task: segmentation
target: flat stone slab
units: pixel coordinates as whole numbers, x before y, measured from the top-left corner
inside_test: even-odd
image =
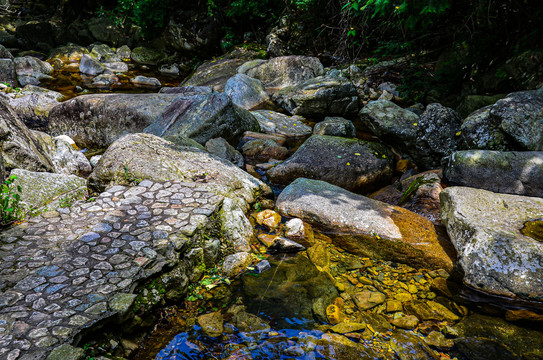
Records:
[[[179,261],[180,237],[190,238],[210,221],[209,216],[219,209],[223,198],[210,192],[198,188],[198,184],[178,182],[154,182],[145,180],[135,187],[114,186],[91,202],[79,202],[70,208],[63,208],[43,214],[0,234],[0,336],[0,359],[34,358],[43,360],[54,348],[71,342],[80,331],[104,319],[126,311],[126,306],[119,306],[120,298],[132,298],[130,294],[139,282],[159,272],[165,264]]]

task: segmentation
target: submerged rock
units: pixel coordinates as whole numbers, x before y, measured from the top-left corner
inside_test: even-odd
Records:
[[[409,211],[355,194],[333,185],[320,181],[301,178],[285,188],[276,200],[276,207],[282,215],[300,218],[333,233],[332,240],[338,245],[351,253],[401,262],[417,267],[436,269],[443,268],[451,271],[455,257],[454,248],[447,240],[439,237],[433,224],[425,218]]]
[[[443,174],[449,184],[472,187],[501,193],[543,197],[543,151],[509,152],[482,150],[468,150],[455,152],[446,158]]]
[[[332,184],[357,192],[365,192],[370,191],[390,180],[393,171],[392,164],[392,155],[386,147],[380,144],[356,139],[350,139],[320,135],[314,135],[307,139],[303,144],[290,158],[269,170],[267,174],[270,180],[275,183],[287,185],[296,179],[302,177],[326,181]]]
[[[490,294],[534,301],[543,301],[543,238],[539,232],[529,233],[522,230],[532,222],[542,228],[541,221],[543,217],[543,199],[493,193],[488,191],[463,187],[448,187],[440,193],[442,220],[458,253],[458,265],[464,273],[463,281],[466,285]]]
[[[223,317],[220,311],[210,313],[198,316],[197,321],[200,326],[201,326],[202,330],[207,336],[212,337],[217,337],[222,335],[223,331]]]

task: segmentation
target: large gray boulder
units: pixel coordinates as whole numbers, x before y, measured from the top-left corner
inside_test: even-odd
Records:
[[[338,136],[343,137],[352,138],[356,137],[356,129],[352,121],[346,119],[341,117],[326,117],[324,120],[314,125],[313,133],[317,135],[323,135]]]
[[[18,57],[14,59],[15,67],[16,72],[20,83],[24,85],[23,82],[23,78],[28,77],[36,79],[39,83],[40,80],[50,78],[50,76],[53,72],[53,67],[48,63],[37,58],[29,56],[22,57]]]
[[[270,180],[275,183],[287,185],[296,179],[302,177],[326,181],[330,183],[355,192],[369,192],[386,183],[391,179],[393,172],[393,163],[392,154],[386,147],[381,144],[355,139],[351,139],[321,135],[314,135],[307,139],[302,145],[290,158],[269,170],[267,174]]]
[[[512,139],[510,139],[500,127],[500,123],[498,119],[491,116],[491,112],[492,106],[486,106],[475,111],[465,118],[461,126],[461,133],[466,143],[468,149],[476,149],[493,150],[506,151],[515,149],[517,147]]]
[[[236,74],[227,81],[225,87],[224,91],[232,100],[235,105],[247,110],[252,110],[269,108],[273,105],[270,98],[264,89],[260,81],[243,74]]]
[[[449,184],[478,188],[488,190],[493,192],[531,196],[543,197],[543,151],[509,152],[504,152],[484,150],[469,150],[452,153],[446,160],[444,170],[444,176]]]
[[[98,149],[105,149],[117,139],[126,134],[140,132],[156,120],[179,96],[174,94],[98,94],[94,95],[82,95],[62,103],[51,110],[49,116],[49,132],[52,136],[65,135],[70,136],[81,148]]]
[[[368,103],[359,113],[361,123],[358,125],[361,130],[368,128],[382,139],[410,158],[423,168],[438,168],[442,157],[448,155],[459,148],[462,143],[460,128],[461,120],[454,111],[439,104],[428,104],[426,111],[420,116],[387,100],[379,100]]]
[[[179,146],[153,135],[140,133],[127,135],[113,143],[104,154],[89,178],[89,187],[94,190],[101,191],[113,184],[128,183],[137,179],[148,179],[156,181],[181,180],[189,182],[198,181],[200,186],[204,187],[224,196],[234,198],[239,197],[252,204],[259,195],[268,195],[271,191],[268,186],[231,163],[197,148]]]
[[[86,180],[74,175],[57,174],[44,172],[35,172],[19,169],[15,169],[11,171],[11,175],[18,177],[14,182],[14,186],[21,186],[22,190],[20,194],[22,207],[26,209],[38,209],[47,205],[48,209],[53,210],[60,206],[69,206],[77,200],[84,199],[87,193],[87,186]]]
[[[466,285],[489,294],[540,302],[543,300],[543,239],[541,230],[543,226],[543,199],[513,195],[498,194],[483,190],[464,187],[450,187],[443,190],[440,195],[442,220],[458,254],[458,265],[464,273],[463,281]]]
[[[267,91],[276,91],[290,86],[294,86],[304,81],[324,74],[324,69],[322,64],[316,57],[296,56],[292,55],[273,58],[266,61],[253,61],[244,65],[238,69],[239,72],[247,75],[253,78],[260,80]]]
[[[305,137],[311,135],[312,131],[311,127],[304,124],[304,119],[299,116],[290,116],[277,112],[269,110],[257,110],[251,112],[259,124],[262,132],[268,134],[276,134],[283,135],[289,138],[296,138]]]
[[[334,234],[332,241],[346,250],[354,254],[391,260],[406,263],[416,267],[453,269],[454,250],[448,241],[439,237],[433,224],[425,218],[402,208],[390,205],[355,194],[325,182],[301,178],[286,187],[276,200],[276,208],[282,215],[299,218]]]
[[[31,171],[37,171],[50,172],[54,171],[54,167],[51,161],[45,152],[28,129],[4,99],[0,98],[0,150],[6,171],[16,168],[25,169]]]
[[[287,87],[273,94],[274,101],[280,106],[293,115],[298,115],[306,117],[324,118],[326,116],[348,116],[355,115],[358,111],[358,95],[355,87],[348,79],[339,77],[321,76],[306,80],[301,83],[291,87]]]
[[[202,95],[177,99],[152,123],[143,131],[159,136],[183,135],[196,141],[203,145],[212,138],[222,137],[230,143],[236,145],[244,131],[259,131],[260,127],[250,112],[235,105],[226,94],[215,93],[210,95]]]
[[[79,66],[79,71],[84,74],[95,76],[103,73],[107,71],[107,67],[101,63],[96,59],[88,54],[84,54],[81,59]]]

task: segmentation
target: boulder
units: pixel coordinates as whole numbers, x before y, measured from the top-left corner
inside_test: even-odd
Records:
[[[448,187],[440,193],[442,221],[447,226],[447,231],[458,253],[458,265],[464,273],[463,281],[466,285],[489,294],[540,302],[543,298],[543,238],[542,233],[543,199],[526,197],[515,195],[498,194],[483,190],[464,187]]]
[[[314,125],[313,134],[318,135],[325,135],[352,138],[356,137],[356,129],[352,121],[345,119],[341,117],[326,117],[324,120]]]
[[[30,131],[18,117],[14,111],[5,100],[0,98],[0,150],[6,171],[16,168],[32,171],[43,171],[48,172],[53,171],[54,167],[51,161],[40,145],[33,136]]]
[[[203,86],[210,87],[215,91],[224,91],[225,86],[227,81],[238,72],[238,68],[247,61],[258,57],[259,53],[242,49],[235,49],[229,53],[215,59],[206,61],[202,64],[188,77],[182,82],[182,86]]]
[[[250,244],[254,237],[254,230],[249,220],[245,214],[248,209],[245,203],[239,199],[225,198],[220,213],[221,232],[230,247],[236,252],[250,252],[251,250]]]
[[[451,271],[455,257],[454,249],[448,240],[439,237],[433,224],[425,218],[402,208],[390,205],[349,192],[339,187],[320,181],[301,178],[285,188],[276,200],[276,207],[282,215],[299,218],[332,233],[332,241],[344,249],[354,254],[400,262],[416,267],[435,269],[443,268]]]
[[[14,182],[14,186],[21,186],[21,205],[26,209],[38,209],[47,206],[49,210],[53,210],[60,206],[69,205],[77,200],[84,199],[87,193],[86,180],[74,175],[56,174],[44,172],[35,172],[19,169],[13,169],[10,175],[18,177]]]
[[[414,113],[387,100],[379,100],[368,103],[359,113],[360,119],[359,130],[369,129],[382,139],[412,159],[423,168],[434,168],[439,167],[441,158],[458,149],[461,144],[460,130],[461,122],[459,117],[454,111],[439,104],[430,104],[420,117]]]
[[[33,134],[53,163],[56,173],[70,175],[75,175],[81,177],[88,177],[92,171],[92,167],[89,161],[82,152],[76,150],[72,144],[74,141],[64,136],[60,136],[53,138],[48,134],[38,131],[32,131]]]
[[[14,59],[16,73],[19,78],[20,83],[23,84],[22,77],[31,77],[39,81],[43,79],[50,78],[50,76],[53,72],[53,67],[48,63],[37,58],[30,56],[26,56],[22,57],[18,57]]]
[[[272,106],[271,100],[265,91],[260,81],[243,74],[237,74],[227,80],[224,91],[232,99],[233,103],[242,108],[249,110],[268,108]]]
[[[215,93],[210,95],[201,95],[189,97],[182,97],[176,100],[152,123],[143,131],[159,136],[164,136],[180,134],[195,140],[201,144],[205,144],[209,140],[220,136],[232,144],[237,144],[242,134],[246,131],[259,131],[260,127],[250,112],[236,106],[228,96],[224,94]]]
[[[455,152],[446,158],[443,174],[447,182],[451,184],[488,190],[493,192],[519,195],[543,197],[543,151],[507,152],[484,150],[468,150]]]
[[[522,149],[535,151],[543,149],[543,87],[542,89],[517,92],[509,94],[503,99],[499,100],[495,104],[491,106],[490,115],[499,124],[500,128],[518,144]]]
[[[250,255],[248,252],[240,252],[226,256],[224,260],[222,269],[224,274],[228,277],[233,277],[239,274],[252,263],[251,253]]]
[[[418,124],[418,130],[415,152],[411,151],[411,156],[417,163],[428,169],[440,167],[441,158],[446,156],[460,148],[462,144],[460,134],[461,120],[458,114],[453,110],[436,103],[427,105],[426,109],[420,117]]]
[[[9,59],[13,60],[14,58],[10,51],[4,46],[0,44],[0,59]]]
[[[197,321],[205,335],[212,337],[217,337],[221,336],[224,330],[223,325],[224,320],[222,315],[220,311],[216,311],[218,312],[214,312],[198,316]]]
[[[223,138],[216,138],[210,140],[205,143],[205,149],[209,152],[219,157],[229,161],[235,165],[239,167],[244,167],[244,160],[242,155],[231,145]]]
[[[356,139],[350,139],[320,135],[314,135],[307,139],[302,145],[290,158],[267,171],[268,178],[273,182],[286,185],[301,177],[326,181],[332,184],[357,192],[369,192],[391,179],[393,172],[393,161],[391,152],[384,146],[380,144]]]
[[[315,57],[297,56],[285,56],[273,58],[266,61],[256,62],[242,66],[238,71],[256,79],[260,80],[265,89],[272,92],[291,86],[297,85],[304,81],[324,74],[324,68],[320,61]]]
[[[99,42],[105,43],[114,46],[119,46],[126,42],[126,38],[119,29],[113,21],[113,20],[108,17],[94,17],[89,20],[87,24],[88,30],[92,36]]]
[[[69,135],[81,148],[100,149],[107,148],[113,141],[126,134],[140,132],[158,118],[180,96],[173,94],[98,94],[94,95],[82,95],[62,103],[51,110],[49,116],[49,132],[52,136],[63,135]]]
[[[487,106],[477,110],[469,115],[463,122],[461,126],[461,132],[468,149],[498,150],[503,151],[512,150],[518,147],[505,133],[500,127],[500,122],[495,118],[490,115],[491,106]]]
[[[251,112],[260,125],[261,131],[268,134],[278,134],[283,135],[289,138],[302,138],[311,135],[311,127],[304,124],[304,118],[297,116],[290,116],[269,110],[258,110]]]
[[[167,59],[167,55],[163,52],[155,49],[143,47],[137,47],[132,50],[131,55],[131,59],[136,63],[146,65],[157,65]]]
[[[87,75],[95,76],[104,73],[107,69],[104,65],[94,58],[89,55],[84,54],[81,59],[79,66],[79,71],[84,74],[89,74]]]
[[[175,64],[167,65],[166,64],[159,67],[159,73],[164,76],[175,77],[179,76],[180,72],[180,70],[177,64],[173,63]]]
[[[248,141],[244,143],[242,147],[242,151],[245,156],[253,161],[267,161],[270,159],[282,160],[287,158],[289,153],[287,147],[281,146],[275,141],[271,139],[254,139]]]
[[[123,45],[119,47],[118,47],[116,51],[116,54],[120,56],[120,58],[124,61],[129,61],[131,58],[131,50],[127,45]]]
[[[18,86],[17,75],[16,77],[15,66],[13,59],[7,58],[0,58],[0,78],[3,83],[7,83],[9,86],[14,87]]]
[[[121,62],[122,60],[121,56],[118,55],[112,48],[105,44],[98,44],[91,47],[90,55],[100,62],[104,63],[108,63]]]
[[[349,116],[358,113],[358,97],[356,89],[352,83],[347,79],[339,77],[318,76],[320,77],[308,79],[294,86],[284,88],[278,91],[273,94],[273,100],[288,112],[293,115],[298,115],[306,117],[324,118],[326,116]]]
[[[178,94],[182,96],[207,95],[213,94],[213,90],[211,87],[203,86],[196,86],[186,85],[188,86],[172,87],[164,87],[160,89],[159,93],[170,94]]]
[[[269,194],[270,190],[268,186],[240,169],[231,163],[206,152],[192,147],[182,147],[150,134],[131,134],[123,137],[112,144],[103,155],[89,178],[89,187],[94,190],[102,191],[110,185],[129,182],[130,179],[148,179],[156,181],[175,180],[183,180],[189,182],[199,180],[201,186],[222,195],[229,197],[240,197],[248,203],[254,202],[258,194]]]

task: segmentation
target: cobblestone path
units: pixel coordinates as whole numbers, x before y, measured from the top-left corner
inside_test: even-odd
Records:
[[[101,194],[95,201],[76,204],[70,208],[62,208],[41,215],[0,234],[0,359],[44,359],[56,346],[71,342],[80,331],[107,317],[122,313],[135,297],[132,293],[138,282],[160,271],[167,262],[175,261],[181,247],[200,227],[205,226],[222,201],[222,197],[198,188],[196,184],[176,182],[155,183],[145,180],[135,187],[116,186]]]

